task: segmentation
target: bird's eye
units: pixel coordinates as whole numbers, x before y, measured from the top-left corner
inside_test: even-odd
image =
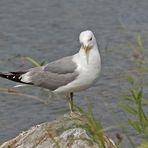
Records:
[[[92,36],[89,40],[91,41],[92,40]]]

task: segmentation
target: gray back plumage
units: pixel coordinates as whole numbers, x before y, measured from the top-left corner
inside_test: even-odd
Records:
[[[76,68],[76,64],[72,61],[72,56],[67,56],[69,57],[65,57],[61,59],[54,61],[46,65],[44,69],[45,71],[49,71],[51,72],[60,74],[73,73]]]
[[[72,60],[72,56],[69,56],[56,61],[50,63],[44,66],[40,67],[33,68],[29,70],[31,81],[34,85],[49,89],[53,91],[54,90],[71,82],[78,76],[78,73],[74,70],[76,70],[76,65]]]

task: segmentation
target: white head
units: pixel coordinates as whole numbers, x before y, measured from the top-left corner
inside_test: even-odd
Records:
[[[88,30],[81,32],[79,38],[82,50],[83,48],[86,54],[96,45],[97,45],[96,42],[96,40],[93,33],[91,32],[93,31]]]
[[[100,65],[100,56],[99,51],[95,37],[92,31],[88,30],[81,32],[79,38],[81,46],[81,47],[78,54],[79,54],[81,61],[82,63],[83,61],[84,65],[93,65],[91,64],[97,65],[99,63]]]

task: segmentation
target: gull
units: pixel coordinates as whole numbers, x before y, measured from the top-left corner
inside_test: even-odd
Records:
[[[76,92],[82,91],[87,89],[93,85],[98,77],[101,69],[101,60],[100,56],[99,51],[95,37],[92,31],[88,30],[81,32],[79,36],[80,46],[80,50],[75,54],[71,56],[64,57],[60,59],[47,64],[43,66],[37,67],[22,71],[11,72],[5,73],[0,73],[0,77],[1,77],[17,82],[25,84],[34,85],[40,87],[45,88],[56,94],[65,94],[67,98],[70,112],[73,112],[73,93]]]

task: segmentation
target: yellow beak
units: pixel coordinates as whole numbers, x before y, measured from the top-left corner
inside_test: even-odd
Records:
[[[83,46],[83,48],[86,54],[88,53],[91,48],[90,46]]]

